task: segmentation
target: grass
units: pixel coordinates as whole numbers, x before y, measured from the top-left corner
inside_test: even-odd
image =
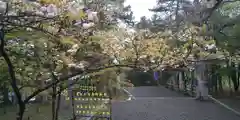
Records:
[[[24,119],[22,120],[51,120],[52,118],[51,104],[46,105],[40,104],[31,104],[33,105],[28,105],[28,106],[24,115]],[[11,106],[7,107],[6,106],[6,111],[8,111],[4,114],[3,108],[0,108],[0,120],[16,120],[17,108],[16,106]],[[67,108],[65,108],[69,110],[65,110],[61,111],[62,109],[59,112],[59,120],[70,120],[70,119],[72,116],[71,110],[70,110]],[[99,107],[96,107],[96,111],[102,110],[101,109],[99,104]],[[72,108],[70,107],[69,107],[70,109]]]
[[[39,104],[34,103],[36,104],[31,104],[27,105],[23,120],[51,120],[52,118],[52,113],[51,104]],[[6,106],[5,109],[6,113],[4,113],[4,109],[2,106],[0,109],[0,120],[16,120],[17,110],[18,112],[18,107],[16,106]],[[65,102],[61,104],[59,114],[59,120],[70,120],[71,117],[72,119],[72,108],[70,103],[66,102]],[[96,107],[96,111],[97,110],[100,108]],[[99,105],[103,105],[101,104],[99,103]],[[78,105],[77,103],[74,104]]]
[[[24,120],[28,120],[29,117],[30,119],[31,120],[50,120],[51,118],[51,105],[35,104],[31,104],[33,105],[28,105],[24,116]],[[5,108],[0,108],[0,119],[3,120],[15,120],[16,118],[17,113],[18,109],[18,107],[16,106],[7,106],[5,109],[6,109],[6,113],[4,113],[4,109]]]
[[[23,120],[51,120],[52,118],[52,112],[51,107],[52,107],[50,103],[48,104],[39,104],[34,103],[36,104],[31,104],[27,105]],[[16,120],[17,110],[18,112],[18,107],[16,106],[7,106],[4,108],[0,106],[0,120]],[[66,101],[64,103],[63,100],[60,107],[59,116],[59,120],[69,120],[72,116],[72,114],[71,103]],[[128,94],[124,93],[125,92],[120,92],[119,96],[114,97],[113,100],[125,100],[129,97]],[[96,110],[100,110],[101,111],[103,109],[96,108]],[[98,104],[100,105],[102,104],[100,103]],[[6,111],[6,113],[3,112]],[[76,102],[75,104],[77,105]],[[95,103],[97,104],[99,103]]]
[[[38,104],[34,103],[36,104],[31,104],[27,105],[23,120],[50,120],[52,119],[52,115],[51,104]],[[2,107],[0,107],[0,120],[16,120],[17,110],[18,112],[18,107],[16,106],[6,106],[5,109],[6,113],[4,113],[4,108]],[[66,101],[66,102],[62,103],[64,102],[61,103],[59,114],[59,120],[70,120],[71,117],[72,119],[72,112],[71,103]],[[125,95],[123,96],[119,96],[114,99],[123,100],[128,96]],[[96,106],[95,110],[100,111],[102,111],[102,109],[97,107]],[[98,107],[98,105],[99,104],[99,107],[103,103],[96,103]],[[74,104],[78,105],[77,103]]]

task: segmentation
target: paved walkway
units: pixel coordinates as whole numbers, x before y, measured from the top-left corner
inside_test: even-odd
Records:
[[[131,101],[125,102],[114,102],[112,105],[112,116],[113,120],[240,120],[240,116],[238,116],[232,112],[215,103],[211,102],[202,102],[196,101],[189,97],[185,97],[177,92],[169,90],[163,87],[137,87],[130,91],[136,99]]]

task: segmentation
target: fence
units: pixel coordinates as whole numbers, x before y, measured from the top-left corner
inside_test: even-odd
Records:
[[[231,64],[224,62],[226,63],[213,63],[209,64],[206,77],[208,81],[209,94],[220,97],[228,96],[230,95],[231,96],[240,95],[238,92],[240,83],[240,66],[239,64],[231,63]],[[196,83],[196,78],[194,72],[194,70],[188,69],[180,68],[178,69],[172,69],[161,71],[160,70],[161,77],[159,81],[162,85],[166,85],[166,87],[179,91],[183,91],[183,92],[192,96],[194,96]]]
[[[164,77],[160,78],[160,80],[159,84],[160,83],[161,83],[172,90],[176,90],[177,91],[182,92],[186,95],[193,96],[195,96],[195,86],[196,80],[194,78],[193,71],[186,71],[178,70],[174,70],[172,71],[165,71],[165,73],[168,72],[168,73],[170,72],[170,74],[168,78]],[[164,82],[161,81],[162,80],[164,79],[166,79],[168,80],[164,80]],[[164,74],[163,72],[162,74]]]

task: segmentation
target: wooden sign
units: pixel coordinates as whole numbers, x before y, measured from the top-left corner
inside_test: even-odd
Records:
[[[82,117],[86,117],[97,118],[103,120],[110,120],[111,114],[111,105],[109,97],[106,93],[97,92],[95,86],[81,86],[81,90],[77,92],[75,98],[74,98],[77,104],[76,108],[76,112],[77,116]]]
[[[88,82],[89,83],[83,83],[78,86],[80,87],[72,88],[71,90],[73,97],[75,108],[74,108],[77,118],[93,118],[99,120],[111,120],[111,102],[110,97],[106,94],[108,93],[98,92],[96,87],[95,85]],[[68,95],[65,97],[67,101],[71,101],[71,96]]]

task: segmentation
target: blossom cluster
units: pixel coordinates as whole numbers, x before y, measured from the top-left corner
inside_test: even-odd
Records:
[[[73,22],[74,26],[81,27],[85,29],[88,29],[94,26],[99,21],[98,18],[98,13],[95,11],[89,8],[84,7],[83,3],[78,2],[74,0],[70,1],[63,0],[59,3],[58,4],[42,2],[42,1],[17,0],[14,0],[10,2],[6,2],[0,1],[0,14],[2,14],[6,11],[7,7],[7,3],[9,7],[10,6],[8,9],[11,8],[13,9],[8,10],[8,16],[11,12],[11,15],[18,15],[16,14],[20,12],[19,11],[23,12],[32,13],[35,15],[44,17],[51,18],[58,16],[64,15],[73,16]]]

